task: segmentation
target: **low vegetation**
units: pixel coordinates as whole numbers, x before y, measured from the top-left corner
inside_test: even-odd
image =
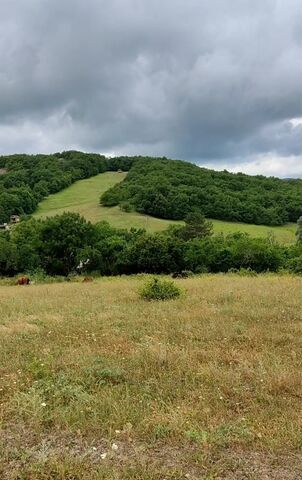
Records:
[[[169,280],[164,280],[157,278],[153,278],[147,282],[139,291],[141,297],[147,300],[169,300],[177,298],[181,295],[181,291],[179,287],[173,282]]]
[[[24,287],[0,287],[1,318],[0,323],[0,478],[4,480],[70,479],[75,480],[154,480],[213,479],[234,480],[251,479],[298,480],[301,476],[301,441],[302,437],[301,406],[302,388],[301,277],[275,276],[242,277],[232,274],[175,280],[178,286],[188,293],[172,301],[148,302],[138,297],[138,289],[145,282],[144,278],[116,278],[97,280],[90,284],[74,283],[35,285]]]

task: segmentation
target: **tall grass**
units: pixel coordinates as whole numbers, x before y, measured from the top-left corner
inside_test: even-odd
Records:
[[[186,290],[186,295],[172,301],[158,303],[141,300],[137,292],[144,281],[142,277],[103,279],[89,284],[71,283],[21,287],[0,286],[1,319],[0,323],[0,479],[99,479],[268,478],[300,478],[302,434],[301,400],[302,394],[301,278],[269,276],[247,277],[217,275],[176,281],[177,285]]]

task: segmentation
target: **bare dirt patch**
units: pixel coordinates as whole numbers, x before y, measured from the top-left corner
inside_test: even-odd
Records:
[[[27,333],[38,332],[40,328],[36,325],[25,322],[17,321],[15,322],[11,322],[7,324],[3,325],[0,325],[0,335],[14,335],[20,333]]]
[[[89,440],[81,436],[80,431],[75,434],[60,432],[49,435],[44,433],[34,434],[21,425],[14,425],[8,430],[0,430],[0,470],[3,480],[21,479],[18,475],[26,471],[31,472],[30,468],[41,476],[30,476],[22,478],[48,479],[47,470],[55,464],[60,465],[64,462],[84,469],[90,475],[84,478],[104,478],[96,476],[103,469],[108,473],[106,478],[122,479],[123,472],[130,471],[134,472],[139,468],[143,467],[150,476],[141,478],[157,478],[157,472],[164,474],[166,479],[181,480],[189,479],[194,480],[208,479],[229,480],[302,480],[302,455],[266,454],[262,452],[206,451],[201,452],[199,448],[195,445],[179,447],[162,444],[152,445],[137,442],[130,438],[126,438],[122,431],[115,439],[95,438]]]

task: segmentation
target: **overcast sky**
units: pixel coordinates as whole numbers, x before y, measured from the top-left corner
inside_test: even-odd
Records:
[[[0,153],[26,152],[30,153],[77,149],[114,155],[127,154],[157,155],[183,159],[215,168],[283,176],[302,176],[302,4],[300,0],[0,0]]]

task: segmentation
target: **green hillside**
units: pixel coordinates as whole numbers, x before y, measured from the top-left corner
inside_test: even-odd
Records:
[[[126,173],[108,172],[83,180],[79,181],[62,191],[53,195],[51,195],[41,202],[34,216],[38,218],[56,215],[67,211],[79,213],[89,220],[95,223],[99,221],[106,220],[116,227],[124,228],[139,227],[144,228],[149,231],[159,231],[165,229],[170,223],[180,223],[167,220],[160,219],[134,212],[128,213],[121,211],[119,207],[105,207],[99,205],[99,201],[100,195],[119,182],[120,182],[126,177]],[[254,236],[265,236],[272,232],[281,243],[294,243],[296,226],[294,223],[276,227],[213,220],[214,228],[214,232],[232,233],[240,231],[248,233]]]
[[[108,207],[123,205],[132,206],[133,210],[159,218],[178,220],[182,220],[193,210],[197,210],[203,213],[206,217],[226,221],[273,226],[280,226],[290,222],[295,222],[302,214],[301,198],[302,194],[302,179],[283,180],[275,177],[252,176],[241,173],[234,174],[227,171],[217,171],[203,168],[188,162],[163,158],[143,158],[134,161],[128,175],[123,182],[113,187],[104,193],[101,198],[101,203]]]

